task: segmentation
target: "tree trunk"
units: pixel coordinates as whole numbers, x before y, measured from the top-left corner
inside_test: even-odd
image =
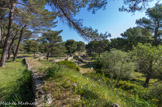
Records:
[[[26,24],[21,30],[19,39],[15,53],[13,59],[13,61],[16,61],[17,55],[20,47],[20,43],[21,43],[24,31],[25,27],[26,29]]]
[[[2,36],[3,35],[2,30],[2,25],[0,25],[0,47],[3,47],[3,43]]]
[[[47,54],[47,61],[49,58],[49,51]]]
[[[9,47],[8,51],[8,55],[7,60],[11,59],[10,58],[13,46],[13,39]],[[13,53],[13,55],[14,55],[14,54]]]
[[[14,44],[12,48],[11,48],[13,56],[14,54],[15,56],[14,46],[15,48]]]
[[[157,35],[157,30],[155,30],[154,39],[154,45],[157,46],[158,44],[157,37],[158,33]]]
[[[1,37],[0,44],[2,48],[4,47],[4,43],[3,36],[7,35],[3,32],[3,28],[1,24],[1,35],[0,39]]]
[[[0,24],[0,44],[2,40],[2,28]]]
[[[9,60],[11,55],[12,50],[14,50],[13,47],[14,41],[16,40],[16,36],[18,33],[18,29],[15,34],[14,36],[13,34],[13,37],[8,50],[8,55],[7,60]],[[14,55],[15,55],[14,51],[13,54]]]
[[[1,56],[1,60],[0,65],[1,67],[5,67],[6,56],[8,49],[9,45],[9,41],[11,33],[12,28],[13,20],[14,13],[17,0],[12,0],[11,3],[11,7],[9,15],[9,20],[8,31],[5,41],[2,54]]]
[[[152,63],[153,61],[151,59],[149,66],[149,71],[146,78],[145,82],[144,87],[148,87],[149,81],[151,77],[151,74],[153,70],[152,69]]]
[[[36,56],[36,52],[34,52],[34,59]]]
[[[145,81],[144,87],[148,87],[149,82],[150,78],[150,74],[148,74]]]
[[[2,22],[0,24],[0,45],[2,45],[2,25],[3,27]],[[5,16],[1,16],[0,22],[1,21],[2,21],[3,21],[4,17]]]
[[[157,40],[159,28],[159,23],[160,23],[158,19],[156,21],[156,25],[154,33],[154,45],[157,46],[158,44],[158,40]]]

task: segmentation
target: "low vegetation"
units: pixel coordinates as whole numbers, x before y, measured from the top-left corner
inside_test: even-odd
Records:
[[[149,93],[147,89],[144,89],[142,85],[140,85],[136,84],[131,81],[125,81],[121,80],[114,88],[114,85],[116,81],[113,79],[105,77],[104,75],[92,73],[90,74],[85,74],[83,75],[79,73],[74,70],[67,67],[63,67],[63,65],[59,64],[54,64],[46,70],[47,72],[47,76],[45,79],[48,81],[45,85],[45,89],[46,91],[51,93],[54,100],[53,105],[61,106],[65,105],[76,106],[80,105],[88,107],[97,106],[110,106],[115,103],[119,104],[122,107],[126,107],[124,106],[131,107],[151,107],[157,105],[159,100],[160,99],[156,99],[157,101],[155,101],[151,99],[146,99],[149,98],[148,93]],[[75,100],[72,103],[71,100]],[[142,98],[145,96],[147,98]],[[62,104],[64,105],[59,105]]]
[[[57,63],[60,65],[63,65],[74,70],[79,71],[80,71],[80,69],[74,62],[68,61],[62,61]]]
[[[31,82],[31,72],[27,71],[23,61],[22,59],[18,59],[17,62],[12,62],[8,61],[6,64],[6,68],[0,68],[0,98],[0,102],[6,102],[6,105],[9,102],[18,103],[25,102],[32,103],[34,99],[32,91]],[[16,106],[24,106],[20,104]],[[10,107],[15,105],[8,105]]]
[[[127,52],[123,52],[119,50],[112,49],[110,52],[106,52],[102,54],[101,53],[101,57],[99,57],[95,63],[95,68],[98,74],[99,73],[103,73],[107,76],[117,79],[128,79],[133,77],[134,76],[135,64],[130,58],[130,56]]]

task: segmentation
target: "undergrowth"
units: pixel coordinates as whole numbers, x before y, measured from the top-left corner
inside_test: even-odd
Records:
[[[143,88],[131,83],[131,82],[120,81],[118,85],[115,86],[113,85],[115,81],[105,77],[106,76],[94,74],[89,74],[83,75],[78,72],[74,70],[64,66],[61,64],[53,64],[52,67],[47,68],[47,75],[46,79],[49,83],[45,85],[46,89],[47,92],[53,89],[49,88],[50,86],[54,87],[58,89],[62,89],[63,90],[59,91],[56,90],[52,92],[53,97],[55,98],[56,93],[58,94],[63,93],[67,89],[73,90],[73,95],[79,95],[80,97],[80,101],[76,103],[87,107],[104,107],[104,106],[108,107],[113,106],[111,105],[115,103],[117,104],[121,107],[149,107],[156,106],[156,103],[151,102],[144,99],[139,94],[143,93],[144,89],[141,93],[140,92],[139,90],[143,89]],[[71,105],[76,105],[74,104],[73,104]]]

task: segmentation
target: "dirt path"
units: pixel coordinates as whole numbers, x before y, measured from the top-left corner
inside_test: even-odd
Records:
[[[38,71],[38,67],[39,68],[44,65],[41,64],[41,63],[34,59],[29,57],[30,58],[25,58],[28,63],[30,68],[29,69],[31,70]]]
[[[90,73],[94,72],[94,70],[92,66],[91,62],[87,62],[83,63],[79,65],[80,67],[80,73],[84,74],[85,73]]]
[[[80,73],[84,74],[85,73],[90,73],[94,72],[93,66],[92,62],[93,63],[91,60],[87,60],[80,57],[76,57],[78,58],[74,60],[77,60],[75,62],[80,68]]]

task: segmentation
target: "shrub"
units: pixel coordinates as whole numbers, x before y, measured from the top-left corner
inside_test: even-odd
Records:
[[[162,85],[160,85],[152,89],[149,93],[149,96],[153,99],[151,100],[155,102],[154,103],[158,105],[158,107],[162,107],[162,101],[161,103],[162,99]]]
[[[53,77],[59,73],[56,73],[63,70],[62,66],[55,64],[53,65],[47,69],[47,78]]]
[[[152,46],[151,44],[147,43],[148,44],[143,44],[139,43],[136,48],[135,46],[134,49],[132,53],[133,54],[134,54],[136,62],[137,62],[137,70],[140,72],[144,73],[146,77],[145,83],[144,86],[147,87],[149,83],[149,80],[154,77],[155,78],[161,79],[162,67],[161,68],[162,60],[162,47],[161,45],[157,46]]]
[[[113,79],[105,77],[105,75],[99,74],[100,73],[96,74],[92,73],[94,74],[87,74],[89,75],[85,74],[84,75],[89,77],[93,79],[95,81],[97,81],[101,83],[102,84],[103,83],[111,87],[113,86],[113,83],[114,85],[116,81]],[[119,88],[123,90],[129,91],[135,93],[139,90],[137,89],[143,88],[138,86],[138,85],[131,83],[127,81],[122,81],[122,80],[117,83],[119,84],[115,84],[117,85],[114,87]]]
[[[80,71],[80,69],[74,62],[68,61],[60,61],[62,62],[58,62],[58,64],[64,65],[69,68],[72,69],[77,70],[75,71]]]
[[[121,81],[115,86],[118,87],[124,90],[129,90],[136,91],[138,88],[139,87],[135,84],[130,83],[126,81]]]
[[[125,52],[118,50],[114,49],[109,52],[106,52],[100,55],[102,56],[95,62],[95,66],[96,72],[100,73],[104,73],[107,77],[108,76],[119,79],[127,79],[132,78],[134,73],[135,67],[135,63],[130,60],[129,55],[127,52]]]

